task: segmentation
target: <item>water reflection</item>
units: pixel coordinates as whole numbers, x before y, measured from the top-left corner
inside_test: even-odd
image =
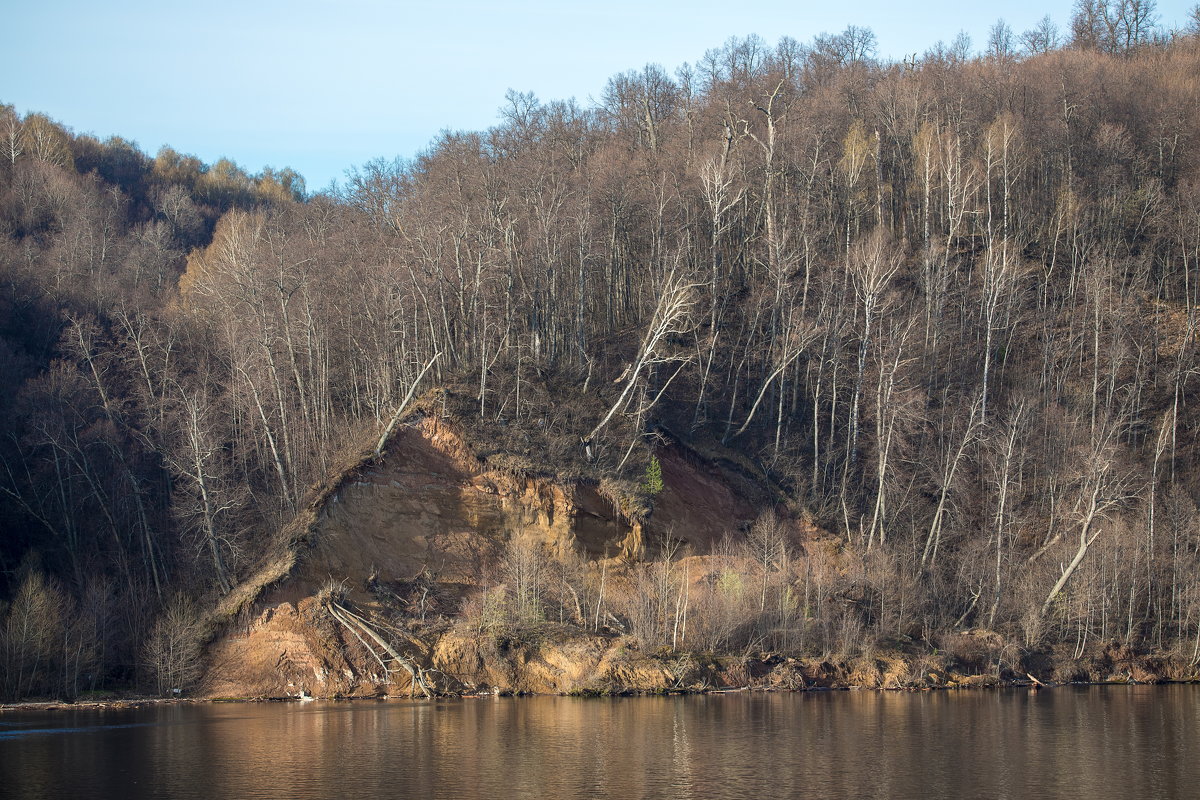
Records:
[[[855,692],[618,699],[535,698],[422,702],[201,705],[76,712],[7,712],[0,716],[0,795],[13,798],[71,797],[172,798],[380,797],[511,798],[740,798],[757,796],[807,798],[1058,798],[1193,797],[1200,787],[1200,688],[1188,686],[1063,688],[1034,694],[1019,691],[904,693]]]

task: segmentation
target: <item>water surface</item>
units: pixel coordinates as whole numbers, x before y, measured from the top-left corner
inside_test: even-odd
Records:
[[[210,704],[79,711],[8,711],[0,714],[0,796],[7,798],[298,798],[423,797],[487,800],[514,798],[1055,798],[1200,798],[1200,686],[1130,687],[1060,687],[1049,691],[837,692],[608,699],[540,698],[278,704]]]

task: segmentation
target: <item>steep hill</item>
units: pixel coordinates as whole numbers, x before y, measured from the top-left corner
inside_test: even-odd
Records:
[[[547,101],[514,93],[493,129],[442,134],[413,161],[373,161],[352,171],[342,191],[309,197],[287,171],[248,175],[225,160],[209,165],[166,148],[152,158],[122,139],[100,141],[41,116],[0,107],[0,446],[0,696],[73,695],[107,685],[161,691],[198,685],[211,608],[225,626],[216,654],[229,665],[238,627],[294,637],[254,655],[240,691],[280,692],[306,674],[336,676],[321,692],[374,691],[369,671],[432,667],[444,642],[460,682],[499,685],[462,666],[558,641],[686,664],[765,653],[880,676],[879,660],[897,659],[916,682],[927,666],[997,679],[1022,675],[1186,675],[1200,664],[1200,429],[1189,412],[1200,400],[1200,49],[1196,31],[1114,38],[1081,19],[1067,45],[1031,38],[1025,51],[937,46],[901,64],[873,59],[862,28],[801,42],[734,39],[672,75],[655,64],[614,77],[597,103]],[[382,457],[343,456],[352,443],[375,441],[415,395],[427,398]]]

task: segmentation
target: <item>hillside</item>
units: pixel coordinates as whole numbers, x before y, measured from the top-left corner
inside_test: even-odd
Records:
[[[249,175],[234,165],[77,134],[43,115],[0,114],[0,529],[0,697],[67,696],[108,687],[287,694],[311,671],[345,675],[305,691],[376,693],[393,678],[369,676],[372,645],[387,665],[410,659],[474,686],[501,684],[462,648],[581,647],[574,689],[664,683],[606,662],[615,647],[691,668],[725,659],[824,665],[803,679],[894,661],[890,683],[919,682],[920,674],[1185,677],[1200,663],[1200,485],[1194,420],[1200,292],[1200,42],[1191,33],[1112,40],[1079,27],[1068,44],[969,53],[940,46],[901,64],[876,61],[856,29],[804,43],[736,39],[673,74],[655,65],[615,76],[593,106],[510,93],[495,128],[441,134],[419,158],[359,165],[338,192],[310,196],[290,169]],[[284,649],[302,666],[276,669]]]

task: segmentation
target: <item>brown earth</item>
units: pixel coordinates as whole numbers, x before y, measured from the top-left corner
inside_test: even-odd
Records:
[[[409,691],[408,674],[384,670],[358,635],[335,622],[319,597],[331,586],[368,616],[384,610],[368,587],[410,581],[420,575],[462,593],[478,581],[483,565],[514,534],[533,538],[552,548],[574,548],[595,557],[638,557],[649,544],[668,537],[696,551],[706,549],[720,536],[748,525],[764,498],[756,494],[753,482],[671,444],[659,449],[665,487],[648,518],[628,518],[596,485],[583,481],[560,483],[548,477],[515,474],[490,467],[476,455],[452,425],[426,414],[397,429],[381,459],[367,455],[316,491],[308,507],[290,527],[286,552],[233,592],[218,612],[219,632],[212,643],[200,694],[213,697],[359,696]],[[605,637],[570,637],[555,646],[522,646],[503,652],[479,644],[459,631],[411,645],[408,655],[435,674],[440,688],[497,688],[516,691],[577,691],[620,687],[650,689],[678,682],[659,666],[626,657],[626,648]]]

